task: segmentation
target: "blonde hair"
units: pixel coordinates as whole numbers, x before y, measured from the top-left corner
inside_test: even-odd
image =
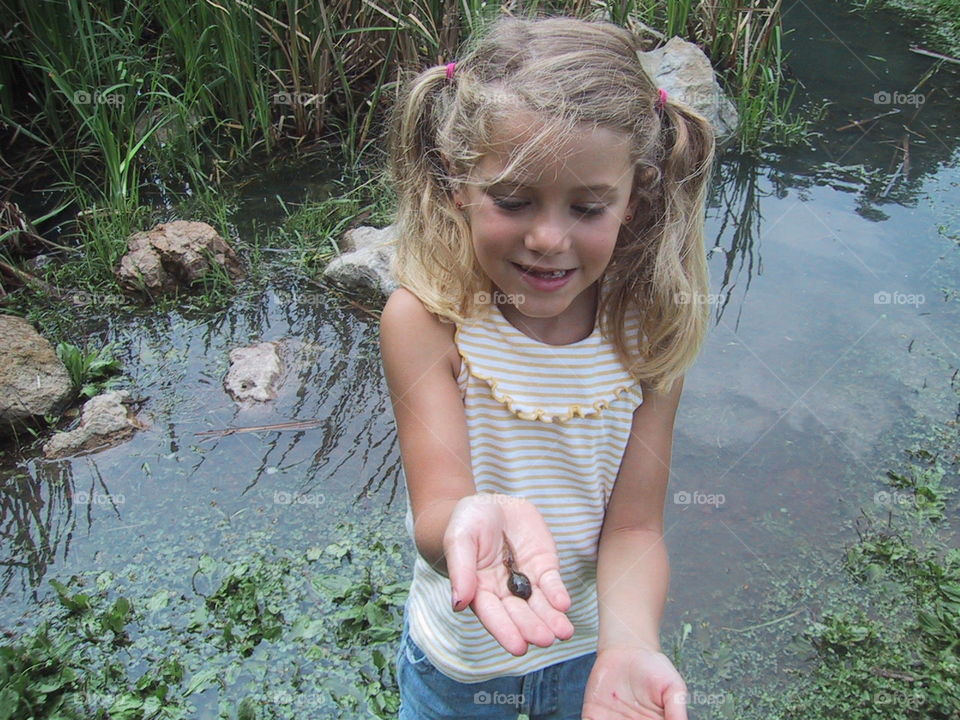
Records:
[[[492,22],[487,31],[472,36],[449,81],[446,66],[431,67],[404,81],[390,120],[388,175],[397,192],[395,277],[436,315],[461,324],[476,316],[482,296],[493,288],[474,255],[469,224],[454,202],[452,191],[469,181],[470,171],[492,146],[494,129],[519,112],[534,112],[542,129],[516,149],[497,182],[561,146],[583,123],[625,134],[630,138],[630,161],[634,171],[632,198],[637,201],[635,216],[620,229],[613,255],[601,281],[600,325],[635,378],[660,390],[667,388],[694,362],[706,332],[708,277],[703,237],[704,202],[714,153],[714,137],[708,121],[685,105],[669,99],[660,109],[658,90],[638,61],[639,40],[628,30],[608,22],[562,17],[517,18],[503,15]],[[637,338],[625,337],[624,321],[631,308],[639,312],[641,327]]]

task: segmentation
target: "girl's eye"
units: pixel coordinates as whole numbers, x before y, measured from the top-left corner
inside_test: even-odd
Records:
[[[495,197],[493,200],[493,204],[504,210],[518,210],[527,204],[522,200]]]
[[[598,207],[575,207],[574,210],[582,215],[586,215],[588,217],[602,213],[606,209],[602,205]]]
[[[509,211],[517,211],[523,208],[527,203],[523,201],[513,201],[513,203],[506,199],[502,198],[494,198],[494,204],[502,209]],[[605,207],[592,207],[574,206],[574,211],[585,216],[594,216],[602,214],[605,210]]]

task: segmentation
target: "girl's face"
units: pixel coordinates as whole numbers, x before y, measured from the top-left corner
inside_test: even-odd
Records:
[[[502,129],[493,152],[484,156],[472,172],[471,179],[481,185],[470,184],[453,194],[461,204],[471,226],[473,247],[479,263],[495,286],[494,301],[510,323],[529,336],[551,344],[568,344],[584,338],[593,330],[596,309],[596,283],[608,265],[625,215],[634,213],[630,196],[634,173],[628,162],[629,142],[625,136],[606,129],[584,126],[573,142],[554,153],[551,159],[531,167],[529,176],[494,185],[484,184],[506,167],[512,137],[523,142],[526,134],[536,132],[535,122],[519,120]]]

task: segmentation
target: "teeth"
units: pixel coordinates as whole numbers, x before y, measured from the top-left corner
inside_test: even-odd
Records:
[[[550,278],[557,278],[561,277],[565,275],[567,271],[563,270],[548,272],[539,271],[528,269],[527,272],[534,274],[541,277]]]

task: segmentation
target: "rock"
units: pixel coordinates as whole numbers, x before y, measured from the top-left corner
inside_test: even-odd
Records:
[[[222,266],[234,281],[243,275],[241,263],[233,248],[209,225],[202,222],[175,221],[158,225],[149,231],[135,233],[127,239],[128,251],[121,260],[117,273],[121,285],[132,291],[145,291],[150,294],[172,292],[183,286],[189,286],[210,270],[212,262]]]
[[[94,451],[102,450],[119,444],[130,438],[137,429],[144,429],[148,427],[138,419],[126,404],[129,400],[129,394],[125,391],[113,391],[94,396],[83,405],[80,425],[72,431],[56,433],[43,447],[45,458],[54,459]]]
[[[281,343],[272,341],[235,349],[230,352],[231,365],[224,383],[225,388],[239,403],[262,402],[274,399],[277,394],[276,383],[283,370],[283,362],[280,355]]]
[[[384,228],[360,227],[346,232],[340,246],[350,249],[329,263],[324,271],[324,275],[338,284],[351,289],[359,289],[376,291],[386,296],[399,287],[389,270],[394,253],[392,244],[395,235],[394,226],[390,225]]]
[[[671,98],[676,99],[688,105],[706,118],[713,127],[719,143],[730,137],[736,132],[739,120],[736,108],[720,87],[708,58],[697,46],[678,37],[673,37],[664,46],[652,51],[638,53],[642,65],[658,87],[665,90]]]
[[[35,417],[60,413],[70,402],[74,395],[69,374],[50,343],[36,332],[31,324],[21,318],[9,315],[0,315],[0,432],[6,432]]]

